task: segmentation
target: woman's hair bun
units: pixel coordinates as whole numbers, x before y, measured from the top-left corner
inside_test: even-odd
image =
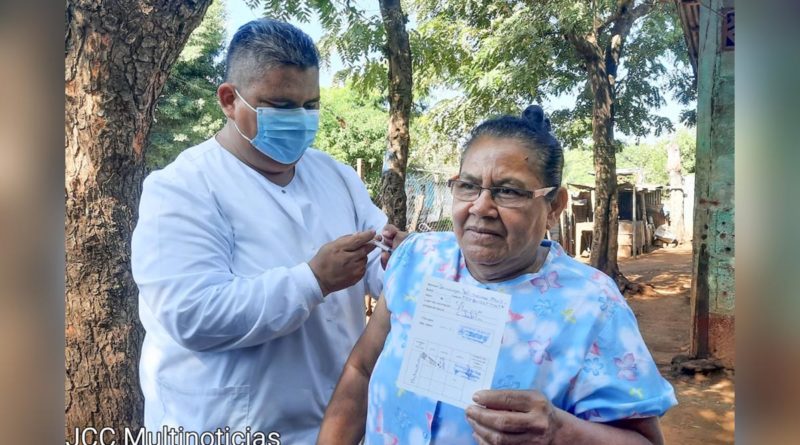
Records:
[[[543,108],[539,105],[529,105],[523,112],[521,117],[537,132],[550,132],[551,128],[549,119],[545,117]]]
[[[543,184],[558,188],[561,184],[563,168],[563,150],[561,145],[554,135],[550,132],[551,128],[550,120],[546,118],[543,108],[538,105],[529,105],[519,116],[505,115],[486,120],[473,129],[462,153],[462,163],[466,157],[467,152],[475,141],[482,137],[503,138],[510,138],[516,140],[521,146],[535,154],[537,162],[538,174]],[[546,195],[547,201],[552,201],[558,193],[554,190]]]

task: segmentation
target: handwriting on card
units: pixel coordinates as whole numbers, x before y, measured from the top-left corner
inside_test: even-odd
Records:
[[[490,388],[510,303],[510,295],[459,283],[429,277],[424,281],[422,294],[419,298],[409,333],[398,382],[400,388],[463,408],[472,403],[472,396],[477,390]]]

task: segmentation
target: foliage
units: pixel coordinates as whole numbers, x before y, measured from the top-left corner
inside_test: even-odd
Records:
[[[665,136],[650,144],[634,144],[626,145],[617,155],[617,168],[641,168],[643,175],[642,182],[664,185],[669,185],[669,175],[667,169],[667,147],[673,141],[677,141],[681,153],[682,175],[694,173],[695,164],[696,144],[694,131],[682,126],[674,133]],[[574,183],[586,185],[594,185],[594,178],[590,173],[594,171],[592,152],[587,150],[573,149],[565,151],[563,183]]]
[[[326,63],[335,55],[341,58],[345,68],[335,74],[334,81],[341,84],[347,82],[359,93],[368,95],[376,93],[386,96],[388,89],[388,67],[385,54],[386,36],[377,1],[371,2],[374,6],[367,9],[354,6],[356,1],[303,0],[279,1],[275,0],[245,0],[253,8],[261,6],[265,15],[284,20],[295,19],[305,23],[317,16],[325,32],[318,45],[323,59]],[[412,96],[417,99],[415,107],[419,113],[426,107],[424,101],[436,85],[437,77],[427,75],[428,71],[443,72],[445,67],[439,64],[453,62],[454,59],[441,60],[436,49],[445,43],[432,44],[430,36],[420,34],[407,22],[406,26],[412,52],[412,69],[415,74]],[[447,39],[448,33],[440,33],[433,38]],[[404,11],[411,6],[403,2]]]
[[[603,47],[609,40],[616,0],[597,0],[590,2],[551,0],[547,2],[409,0],[403,4],[417,26],[410,33],[415,76],[414,95],[417,99],[411,130],[410,168],[452,167],[457,165],[459,148],[472,127],[485,118],[502,113],[518,113],[526,104],[553,101],[563,96],[577,95],[575,102],[564,108],[548,110],[557,135],[567,148],[567,173],[573,168],[583,182],[591,184],[594,179],[580,176],[577,171],[593,171],[590,152],[588,163],[577,164],[581,149],[590,149],[592,97],[583,63],[565,36],[570,33],[581,35],[594,27],[599,29],[598,44]],[[682,33],[674,6],[667,2],[655,2],[652,11],[637,22],[626,40],[615,87],[614,124],[625,134],[638,137],[674,131],[674,124],[653,112],[665,103],[664,97],[670,90],[682,104],[689,105],[696,96]],[[249,0],[250,7],[263,7],[264,14],[278,19],[308,21],[317,16],[326,32],[319,45],[325,61],[336,54],[342,58],[346,68],[335,77],[349,92],[343,103],[370,104],[370,113],[386,108],[375,100],[386,94],[387,69],[383,53],[385,33],[377,7],[368,11],[355,6],[357,2],[290,0]],[[366,126],[356,135],[355,130],[341,128],[328,121],[317,138],[318,145],[353,166],[355,158],[376,159],[370,152],[385,149],[385,140]],[[624,147],[620,141],[618,148],[621,168],[631,159],[655,165],[660,152],[649,146]],[[429,92],[438,87],[463,93],[428,106]],[[379,167],[368,164],[367,183]],[[684,112],[683,116],[692,124],[692,112]],[[342,117],[348,110],[340,108],[335,114]],[[386,128],[385,118],[374,130]],[[360,99],[349,97],[351,93],[364,96]],[[660,178],[653,168],[650,177]]]
[[[457,172],[461,150],[470,129],[456,128],[449,128],[437,120],[442,116],[434,112],[415,112],[413,118],[411,129],[411,145],[409,149],[409,169],[422,170],[439,173],[449,174]]]
[[[372,197],[378,189],[384,152],[386,147],[387,118],[383,98],[377,94],[367,95],[358,94],[350,84],[341,87],[323,88],[321,92],[320,129],[314,144],[316,148],[326,152],[338,160],[355,168],[359,157],[363,160],[366,186]]]
[[[661,185],[665,185],[669,184],[669,177],[667,169],[667,139],[655,144],[647,144],[627,145],[621,152],[617,154],[617,167],[620,169],[630,168],[641,169],[642,173],[641,181],[645,183],[651,183]]]
[[[592,175],[594,171],[593,156],[591,150],[571,149],[567,149],[564,153],[564,167],[562,177],[562,184],[567,184],[569,183],[593,186],[595,181]]]
[[[359,158],[363,159],[365,183],[370,194],[374,197],[378,190],[386,145],[387,115],[385,99],[376,92],[367,95],[359,92],[358,88],[349,83],[342,86],[321,89],[320,129],[313,146],[333,156],[336,159],[355,168]],[[432,124],[426,116],[420,116],[412,130],[411,140],[414,145],[410,152],[409,169],[430,170],[446,170],[450,172],[457,167],[459,151],[457,143],[431,129]]]
[[[616,1],[579,2],[563,0],[542,2],[413,0],[418,22],[417,39],[426,43],[422,58],[418,57],[419,46],[414,47],[415,59],[420,65],[415,72],[430,83],[464,91],[464,96],[449,100],[432,110],[443,115],[436,120],[449,129],[460,128],[462,132],[489,116],[502,113],[518,113],[526,104],[547,102],[565,95],[578,94],[574,105],[560,110],[549,110],[557,135],[569,147],[588,147],[587,139],[591,133],[592,96],[587,81],[586,70],[575,49],[565,36],[572,34],[582,36],[588,34],[593,27],[599,28],[598,43],[602,48],[610,39],[610,26],[595,26],[613,18]],[[653,111],[666,103],[663,96],[668,87],[680,92],[689,102],[691,95],[680,80],[691,77],[682,34],[673,5],[661,1],[653,7],[653,11],[637,22],[626,42],[615,87],[616,101],[614,107],[615,123],[621,131],[632,136],[644,136],[652,132],[657,135],[674,128],[668,119],[655,115]]]
[[[696,151],[696,129],[683,127],[678,130],[676,136],[681,155],[682,175],[695,173]]]
[[[150,135],[150,143],[146,153],[148,169],[161,168],[173,160],[180,152],[209,138],[224,125],[225,120],[216,98],[216,87],[223,81],[224,69],[221,56],[225,48],[225,25],[224,2],[220,0],[215,0],[209,8],[202,22],[192,33],[178,60],[173,66],[157,104],[154,121]]]
[[[664,185],[669,184],[669,172],[667,171],[668,147],[672,142],[677,142],[681,157],[681,174],[686,175],[694,172],[696,151],[696,141],[694,132],[686,127],[681,127],[674,133],[658,140],[651,144],[638,144],[626,146],[617,156],[619,168],[642,168],[644,176],[642,182]]]

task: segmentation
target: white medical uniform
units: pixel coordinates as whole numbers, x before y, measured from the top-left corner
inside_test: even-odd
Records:
[[[146,331],[140,364],[141,385],[145,399],[145,427],[152,432],[165,426],[200,432],[229,427],[231,431],[278,431],[283,444],[314,443],[325,408],[347,358],[364,327],[364,294],[380,295],[383,276],[377,248],[369,255],[367,276],[352,287],[323,296],[308,263],[322,245],[343,236],[372,228],[380,231],[388,219],[372,202],[354,170],[311,148],[297,164],[294,178],[285,188],[272,183],[229,153],[213,138],[183,152],[172,164],[149,175],[144,183],[138,221],[132,240],[132,269],[139,291],[140,318]]]

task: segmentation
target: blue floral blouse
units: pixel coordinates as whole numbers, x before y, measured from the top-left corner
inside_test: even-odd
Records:
[[[639,332],[636,319],[612,280],[603,273],[568,256],[557,243],[544,240],[543,245],[551,249],[543,266],[537,273],[523,275],[505,282],[484,284],[477,281],[469,274],[454,234],[450,232],[411,234],[392,255],[386,271],[384,293],[391,316],[391,328],[370,379],[365,444],[473,444],[472,429],[466,421],[464,410],[399,388],[396,384],[416,303],[426,275],[511,294],[512,299],[491,389],[538,389],[556,406],[585,420],[604,422],[626,418],[660,416],[677,403],[673,388],[660,374]]]

